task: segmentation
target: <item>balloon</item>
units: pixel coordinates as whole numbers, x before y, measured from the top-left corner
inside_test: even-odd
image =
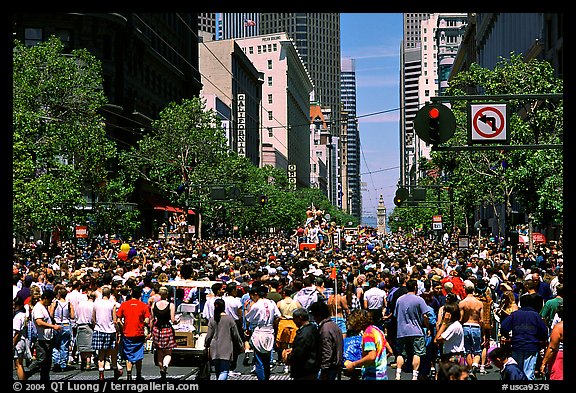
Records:
[[[128,251],[128,258],[131,258],[137,255],[137,253],[136,249],[132,248]]]
[[[118,258],[122,260],[122,261],[126,261],[128,258],[128,253],[124,251],[120,251],[118,254]]]
[[[367,245],[367,249],[370,251],[373,251],[375,246],[373,246],[375,245],[371,243]]]
[[[130,245],[126,243],[123,243],[120,248],[120,250],[126,252],[127,254],[130,249]]]

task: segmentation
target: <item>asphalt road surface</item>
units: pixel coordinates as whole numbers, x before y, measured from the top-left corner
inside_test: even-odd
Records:
[[[167,381],[174,381],[179,380],[184,381],[194,381],[198,370],[199,362],[197,358],[189,355],[183,356],[173,356],[172,363],[168,370]],[[81,371],[79,365],[75,365],[73,370],[62,372],[51,372],[51,380],[98,380],[99,375],[97,369],[86,371]],[[159,368],[153,364],[153,353],[146,353],[143,363],[142,370],[142,377],[147,381],[160,381],[160,376]],[[252,365],[244,366],[242,363],[243,355],[240,355],[239,362],[237,369],[229,376],[229,380],[257,380],[256,375],[251,372]],[[291,380],[289,374],[285,372],[284,365],[278,362],[272,369],[270,380]],[[487,374],[478,374],[478,380],[499,380],[499,373],[496,367],[487,370]],[[390,380],[394,380],[396,369],[388,366],[388,376]],[[113,370],[105,370],[105,376],[106,380],[113,380]],[[412,374],[403,371],[401,380],[411,380]],[[39,374],[38,373],[30,377],[30,381],[39,380]],[[120,377],[120,381],[126,381],[126,370],[124,366],[124,375]],[[132,372],[133,379],[137,376],[134,368]],[[211,379],[215,379],[215,375],[212,372]],[[13,379],[17,378],[14,370]],[[342,376],[343,380],[349,378]],[[252,358],[251,352],[248,359]]]

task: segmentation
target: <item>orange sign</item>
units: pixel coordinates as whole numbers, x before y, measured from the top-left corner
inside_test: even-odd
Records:
[[[76,226],[75,228],[76,238],[88,238],[88,227],[86,226]]]

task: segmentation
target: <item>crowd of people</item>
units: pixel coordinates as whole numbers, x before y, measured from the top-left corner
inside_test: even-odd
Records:
[[[284,235],[218,239],[125,240],[133,251],[128,258],[118,258],[123,243],[99,239],[80,247],[73,242],[62,241],[48,248],[32,243],[15,244],[13,266],[13,321],[14,365],[18,379],[25,380],[38,371],[42,380],[78,365],[83,370],[98,368],[100,380],[109,369],[117,380],[126,372],[126,378],[140,380],[146,342],[151,339],[161,379],[167,376],[175,343],[173,325],[177,323],[176,307],[182,303],[197,302],[207,325],[206,353],[219,380],[226,380],[240,362],[253,368],[258,380],[269,380],[274,351],[291,379],[338,379],[387,380],[389,367],[394,368],[396,380],[407,374],[414,380],[475,379],[492,367],[497,367],[503,380],[563,379],[563,241],[535,244],[532,251],[522,244],[514,256],[511,249],[482,238],[469,248],[460,248],[457,244],[438,242],[412,233],[378,234],[374,228],[363,228],[351,242],[332,235],[340,229],[313,214],[304,227],[325,226],[326,230]],[[177,280],[207,280],[216,282],[203,298],[200,292],[170,291],[170,284]],[[298,246],[304,241],[318,246],[310,250]]]

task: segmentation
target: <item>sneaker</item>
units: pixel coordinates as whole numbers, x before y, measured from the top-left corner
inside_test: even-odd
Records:
[[[256,365],[252,366],[252,368],[250,372],[252,374],[256,374],[256,366],[254,366]]]
[[[250,364],[249,356],[246,353],[243,359],[243,365],[244,367],[248,367]]]
[[[290,371],[289,367],[290,366],[286,365],[284,367],[283,373],[284,371],[284,374],[288,374]]]
[[[230,372],[228,373],[229,377],[235,377],[240,376],[243,374],[240,372],[232,371],[228,371]]]
[[[110,363],[109,361],[105,361],[105,370],[110,370],[111,368]]]
[[[480,374],[485,375],[487,374],[487,372],[484,366],[480,366]]]
[[[475,366],[471,368],[469,374],[469,378],[472,380],[477,380],[478,368]]]

